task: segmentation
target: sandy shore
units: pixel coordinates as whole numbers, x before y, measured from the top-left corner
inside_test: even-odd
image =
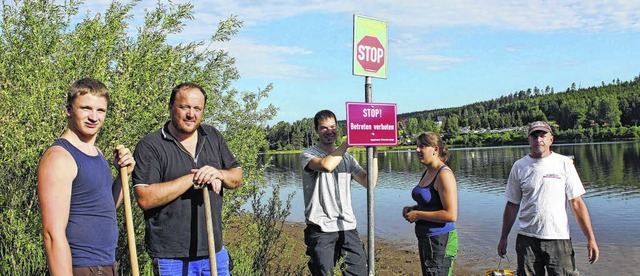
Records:
[[[390,242],[376,237],[375,244],[375,269],[377,275],[421,275],[419,260],[416,244],[406,243]],[[283,235],[287,237],[294,243],[293,248],[293,256],[305,256],[305,252],[306,248],[304,244],[303,232],[305,225],[298,223],[287,223],[283,228]],[[471,258],[467,259],[466,254],[461,251],[459,257],[454,266],[454,271],[453,275],[459,276],[480,275],[484,275],[484,269],[477,269],[478,261]],[[232,230],[228,232],[225,238],[228,245],[237,242],[237,235],[242,231],[240,227],[237,232]],[[366,235],[362,239],[366,244]]]
[[[600,260],[595,264],[588,264],[586,256],[586,244],[581,241],[574,241],[574,248],[576,255],[576,263],[581,275],[638,275],[637,270],[640,265],[640,247],[616,244],[599,243],[600,253]],[[478,240],[471,240],[467,237],[461,237],[461,245],[455,262],[453,275],[462,276],[485,275],[485,270],[498,268],[515,269],[516,263],[514,250],[508,251],[508,259],[500,260],[495,251],[492,241],[479,242]],[[401,242],[375,237],[375,269],[377,275],[421,275],[419,259],[417,252],[417,242]],[[283,234],[293,245],[292,256],[300,256],[300,260],[305,257],[305,248],[303,234],[304,224],[298,223],[286,223],[283,229]],[[225,243],[229,245],[237,242],[243,231],[241,225],[225,233]],[[510,245],[511,250],[515,242],[511,240]],[[366,236],[361,236],[362,240],[366,243]]]

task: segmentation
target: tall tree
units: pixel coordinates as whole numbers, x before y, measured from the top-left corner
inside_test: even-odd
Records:
[[[407,134],[414,136],[421,132],[420,127],[418,121],[418,119],[414,117],[410,117],[412,118],[407,119],[406,128]]]
[[[457,115],[452,115],[445,120],[443,128],[444,133],[449,136],[454,137],[458,135],[460,131],[460,128],[458,124],[459,119]]]
[[[268,132],[267,139],[269,143],[271,150],[283,150],[285,146],[291,142],[291,124],[285,121],[281,121],[272,127],[268,128]]]
[[[616,97],[608,96],[610,97],[605,97],[601,99],[597,108],[598,113],[597,117],[599,118],[600,123],[604,125],[608,125],[614,127],[621,125],[621,118],[622,112],[619,108],[619,102]]]

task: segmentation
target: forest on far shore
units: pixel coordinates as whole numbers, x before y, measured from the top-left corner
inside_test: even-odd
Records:
[[[440,133],[449,147],[459,147],[497,146],[523,144],[526,140],[526,125],[531,122],[540,120],[549,122],[552,127],[556,143],[563,143],[631,140],[640,138],[640,74],[627,82],[616,78],[609,83],[602,82],[600,86],[578,88],[574,83],[563,92],[556,92],[549,85],[543,89],[536,87],[511,93],[496,99],[469,104],[463,106],[398,114],[398,145],[415,145],[415,138],[421,131],[430,131]],[[268,145],[263,151],[283,151],[304,149],[318,140],[313,125],[313,118],[304,118],[291,123],[281,121],[274,125],[266,128]],[[345,135],[345,121],[339,121],[341,137]]]

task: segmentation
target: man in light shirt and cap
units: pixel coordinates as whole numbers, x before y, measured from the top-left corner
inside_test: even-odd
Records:
[[[535,121],[528,126],[528,140],[531,151],[528,155],[516,161],[511,169],[505,193],[506,203],[500,240],[497,247],[498,255],[502,257],[506,254],[508,236],[519,212],[518,221],[518,235],[516,239],[517,266],[517,275],[545,275],[545,270],[548,275],[579,275],[575,263],[574,253],[570,237],[567,210],[567,200],[579,226],[587,240],[588,261],[595,264],[599,257],[599,251],[587,207],[582,197],[585,190],[571,158],[553,152],[549,149],[554,140],[553,133],[549,124],[543,121]]]

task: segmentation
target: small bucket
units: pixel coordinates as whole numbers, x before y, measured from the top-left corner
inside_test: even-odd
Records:
[[[514,271],[506,269],[500,269],[501,265],[502,258],[501,257],[498,263],[498,269],[492,269],[486,270],[485,275],[488,276],[513,276],[515,275]],[[509,262],[508,256],[507,258],[507,262]]]
[[[488,269],[490,270],[486,270],[485,275],[488,276],[515,276],[514,271],[506,269]]]

